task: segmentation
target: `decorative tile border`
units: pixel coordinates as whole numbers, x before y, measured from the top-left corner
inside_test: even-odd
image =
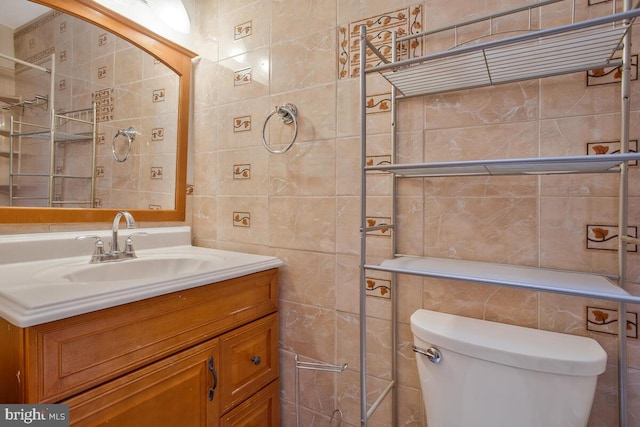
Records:
[[[620,83],[622,71],[620,67],[608,67],[598,69],[590,70],[585,73],[587,77],[586,82],[587,87],[616,83]],[[631,55],[630,81],[638,80],[638,55]]]
[[[151,179],[163,179],[163,168],[161,167],[153,167],[153,165],[150,169],[150,175]]]
[[[605,308],[586,306],[586,329],[590,331],[604,333],[612,335],[618,335],[618,314],[617,310],[607,309]],[[634,312],[626,311],[627,320],[626,329],[628,338],[638,338],[638,314]]]
[[[387,59],[391,59],[391,49],[392,33],[397,31],[398,37],[422,32],[423,14],[423,4],[418,4],[350,23],[347,27],[338,27],[338,78],[358,77],[359,73],[360,25],[366,25],[368,38],[373,44]],[[422,55],[422,43],[417,43],[412,45],[410,50],[406,48],[401,49],[412,56]],[[381,60],[372,52],[368,50],[366,64],[367,68],[380,64]]]
[[[392,223],[390,217],[366,217],[367,227],[383,226],[387,226]],[[391,235],[391,227],[387,228],[383,228],[376,230],[368,232],[366,233],[371,236],[390,237]]]
[[[366,277],[366,287],[365,291],[367,296],[379,297],[380,298],[391,299],[391,281],[389,280],[370,277]]]
[[[249,36],[252,35],[252,21],[249,21],[235,26],[234,29],[234,40],[238,40]]]
[[[41,18],[25,27],[22,28],[14,34],[14,40],[23,36],[47,24],[52,20],[63,14],[62,12],[53,10],[52,12],[45,15]]]
[[[250,131],[251,129],[251,117],[250,115],[248,116],[237,117],[232,121],[234,122],[233,126],[233,130],[235,133],[240,132]]]
[[[250,227],[250,218],[251,214],[248,212],[233,212],[233,226],[236,227],[243,227],[247,228]]]
[[[234,86],[238,86],[247,84],[251,83],[252,79],[252,68],[249,67],[244,69],[235,71],[234,74]]]
[[[233,166],[233,179],[250,179],[251,177],[251,164],[239,164]]]
[[[113,98],[113,88],[108,88],[97,91],[91,93],[92,102],[96,104],[96,121],[99,122],[111,121],[113,118],[114,101]]]
[[[617,251],[619,230],[618,225],[599,225],[595,224],[591,225],[588,224],[586,228],[586,243],[587,249]],[[638,227],[634,226],[628,226],[627,230],[627,235],[634,238],[638,238]],[[630,243],[626,246],[629,252],[638,252],[638,246]]]

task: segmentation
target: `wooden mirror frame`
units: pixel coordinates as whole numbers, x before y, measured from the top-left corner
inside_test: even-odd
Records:
[[[186,213],[186,188],[191,67],[191,60],[198,55],[193,52],[152,32],[146,28],[91,0],[30,0],[34,2],[79,18],[111,32],[155,57],[176,73],[179,78],[176,166],[175,204],[173,210],[163,210],[128,209],[138,221],[184,221]],[[0,207],[0,223],[59,223],[82,222],[110,222],[119,209],[82,208],[4,207]]]

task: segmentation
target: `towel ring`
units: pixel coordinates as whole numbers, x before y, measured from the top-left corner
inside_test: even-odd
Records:
[[[127,160],[131,150],[132,144],[135,139],[136,133],[137,133],[133,127],[129,127],[128,129],[119,129],[113,138],[112,143],[112,153],[115,160],[119,162],[124,162]],[[123,158],[119,156],[116,151],[116,141],[119,136],[126,136],[128,143],[128,148]]]
[[[282,154],[288,151],[292,146],[296,140],[298,131],[297,118],[297,109],[294,104],[287,103],[280,106],[276,106],[274,110],[266,117],[263,127],[262,134],[262,142],[265,148],[270,152],[274,154]],[[273,149],[266,141],[265,133],[268,121],[276,114],[278,114],[284,124],[288,125],[292,123],[294,124],[294,131],[292,139],[284,149],[278,150]]]

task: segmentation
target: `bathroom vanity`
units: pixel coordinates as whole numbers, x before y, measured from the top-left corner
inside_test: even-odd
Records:
[[[279,426],[278,311],[278,267],[282,263],[275,258],[177,245],[146,249],[141,245],[139,259],[179,259],[178,253],[189,259],[210,256],[220,257],[220,268],[215,273],[210,262],[204,268],[180,270],[173,279],[156,279],[151,271],[152,284],[136,276],[134,263],[139,260],[123,261],[133,265],[128,287],[101,279],[80,283],[73,280],[87,280],[86,274],[73,276],[78,261],[73,257],[54,260],[55,268],[46,260],[27,262],[26,270],[39,281],[37,272],[40,267],[51,273],[63,264],[68,283],[49,277],[54,283],[47,283],[50,302],[40,286],[29,301],[27,290],[3,282],[17,265],[0,265],[3,281],[0,285],[0,343],[0,400],[4,403],[64,403],[70,405],[70,425],[95,425],[140,426],[148,425],[233,426],[262,425]],[[107,306],[96,309],[94,300],[108,301]],[[69,297],[74,286],[78,288],[75,300]],[[6,310],[11,301],[17,308],[14,312]],[[92,289],[103,288],[101,293],[91,296]],[[152,241],[166,239],[151,233]],[[191,258],[184,255],[193,250]]]

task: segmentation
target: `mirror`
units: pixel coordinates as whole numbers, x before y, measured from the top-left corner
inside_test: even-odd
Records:
[[[127,109],[104,119],[104,115],[109,113],[109,102],[101,103],[101,97],[110,99],[109,86],[104,94],[97,90],[86,90],[85,104],[97,103],[97,152],[95,170],[95,207],[81,207],[77,205],[58,203],[56,207],[0,207],[0,223],[59,222],[99,222],[110,221],[118,210],[127,209],[140,221],[183,221],[185,217],[186,191],[186,174],[191,68],[191,59],[195,57],[195,53],[157,35],[145,28],[90,0],[33,0],[35,2],[95,25],[98,39],[128,47],[135,46],[155,58],[150,60],[138,60],[144,63],[144,67],[153,67],[158,79],[144,88],[153,99],[165,97],[175,99],[175,105],[164,104],[150,113],[139,114],[141,118]],[[136,185],[127,184],[126,172],[134,166],[145,173],[169,176],[163,185],[171,184],[171,188],[164,190],[164,199],[155,204],[140,194],[128,191],[129,201],[115,197],[109,198],[107,189],[100,183],[101,163],[107,164],[106,155],[112,156],[111,147],[115,140],[118,159],[123,159],[122,150],[127,148],[129,134],[120,131],[138,127],[132,147],[132,153],[137,153],[136,145],[151,145],[154,138],[163,138],[170,134],[175,136],[175,140],[163,140],[164,148],[150,147],[154,160],[140,168],[135,163],[142,163],[141,156],[132,156],[122,163],[111,159],[116,165],[102,168],[113,175],[119,166],[121,180],[120,189],[135,189]],[[51,79],[56,105],[62,97],[59,89],[63,79]],[[64,72],[61,53],[55,45],[52,62]],[[116,60],[114,73],[126,74],[127,60]],[[147,122],[157,117],[165,117],[166,127]],[[63,31],[64,23],[58,22],[55,31]],[[140,108],[139,101],[131,103],[131,109]],[[139,100],[144,95],[132,95],[133,100]],[[144,206],[134,205],[140,199],[144,200]],[[167,169],[158,169],[158,162]],[[121,40],[116,40],[109,33],[118,36]],[[59,200],[57,194],[50,200]],[[55,38],[53,30],[50,37]],[[105,202],[101,208],[100,201]]]

